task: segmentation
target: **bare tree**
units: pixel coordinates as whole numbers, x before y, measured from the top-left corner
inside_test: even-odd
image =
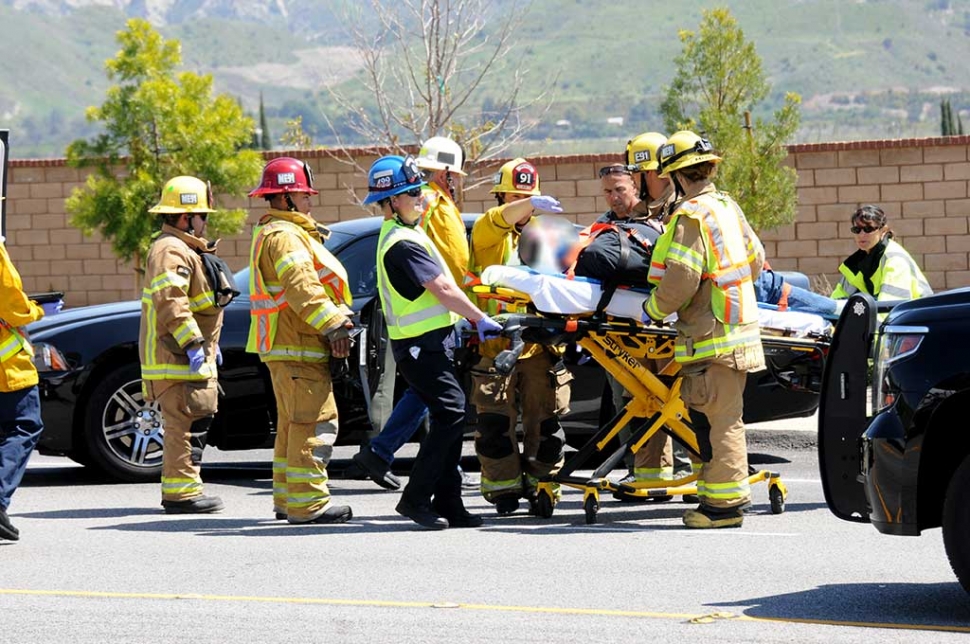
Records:
[[[337,86],[327,88],[336,108],[345,115],[350,130],[360,139],[399,152],[434,135],[448,136],[462,144],[469,162],[480,162],[500,155],[537,122],[522,116],[528,110],[534,120],[549,108],[548,94],[556,79],[534,90],[528,98],[522,95],[527,70],[510,60],[515,34],[529,7],[516,6],[516,11],[498,11],[494,3],[487,0],[371,0],[367,19],[358,5],[344,18],[363,63],[363,90],[371,97],[367,102]],[[333,155],[359,168],[355,160],[343,150],[345,145],[329,115],[328,124],[338,143]],[[487,97],[488,113],[480,107]]]

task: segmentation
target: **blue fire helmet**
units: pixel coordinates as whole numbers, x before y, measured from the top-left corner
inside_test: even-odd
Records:
[[[395,155],[389,155],[380,158],[373,163],[368,173],[368,194],[363,203],[371,204],[396,195],[418,189],[426,185],[414,158],[408,154],[407,158]]]

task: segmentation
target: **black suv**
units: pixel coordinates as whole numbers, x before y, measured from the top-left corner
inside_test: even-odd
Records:
[[[970,592],[970,420],[970,289],[960,289],[898,304],[886,313],[866,294],[851,297],[839,321],[827,358],[820,403],[819,428],[819,453],[821,477],[828,507],[843,520],[872,523],[882,534],[917,536],[925,530],[942,526],[944,544],[950,564],[964,589]]]

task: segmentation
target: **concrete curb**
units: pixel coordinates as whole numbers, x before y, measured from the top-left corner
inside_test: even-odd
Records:
[[[746,438],[749,452],[767,449],[774,449],[815,450],[817,446],[817,432],[808,430],[755,429],[746,429]]]

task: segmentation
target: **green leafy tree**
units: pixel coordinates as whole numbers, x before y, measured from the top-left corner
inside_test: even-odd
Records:
[[[260,92],[259,111],[259,125],[260,139],[259,143],[262,150],[267,150],[271,149],[271,139],[268,127],[264,105],[262,92]]]
[[[159,228],[161,219],[146,211],[158,201],[164,182],[177,175],[191,175],[209,181],[219,193],[240,194],[257,182],[263,162],[258,152],[243,149],[250,143],[254,124],[230,95],[212,96],[212,76],[176,71],[181,63],[180,42],[163,39],[145,20],[131,19],[117,37],[121,50],[105,64],[108,79],[117,83],[109,88],[103,105],[87,108],[87,120],[98,123],[104,131],[90,140],[76,140],[67,147],[67,162],[74,167],[93,167],[83,187],[76,188],[65,204],[73,224],[89,235],[97,232],[110,242],[115,253],[139,269],[153,232]],[[207,235],[212,238],[241,231],[247,213],[243,209],[219,210],[210,217]]]
[[[717,185],[735,198],[755,229],[770,229],[794,220],[797,204],[796,171],[784,164],[788,145],[800,123],[800,95],[786,92],[783,105],[768,119],[757,118],[751,123],[750,113],[771,91],[754,45],[746,41],[739,25],[726,8],[705,11],[697,32],[683,30],[678,34],[684,47],[675,60],[675,78],[665,90],[661,110],[668,133],[683,129],[691,129],[709,138],[724,160],[718,171]]]
[[[941,136],[949,136],[955,134],[955,130],[951,108],[949,99],[941,99],[940,105],[941,111]]]

